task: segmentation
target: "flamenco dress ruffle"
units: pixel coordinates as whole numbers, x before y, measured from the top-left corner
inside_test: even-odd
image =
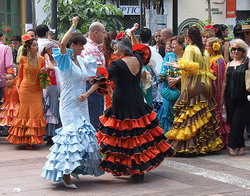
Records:
[[[95,135],[96,133],[93,127],[86,119],[82,119],[78,118],[73,123],[63,127],[56,130],[57,135],[52,138],[54,145],[50,149],[50,153],[47,157],[48,159],[43,169],[42,177],[51,181],[61,182],[64,175],[70,174],[73,172],[78,174],[98,176],[104,174],[104,171],[97,167],[99,166],[101,160],[101,156],[98,150],[99,148]]]
[[[39,144],[43,143],[43,139],[42,136],[46,134],[45,127],[46,127],[46,123],[45,119],[25,119],[15,118],[11,123],[11,127],[9,130],[9,136],[5,139],[14,144],[28,144],[30,145]]]
[[[17,115],[19,107],[19,104],[14,102],[9,102],[11,103],[5,103],[1,106],[0,111],[1,109],[0,116],[0,126],[11,126],[11,123],[12,121]]]
[[[112,108],[112,107],[105,111],[104,115],[100,117],[100,127],[97,134],[98,141],[101,148],[100,149],[101,153],[106,155],[100,166],[102,168],[107,172],[119,175],[127,175],[140,174],[153,169],[158,166],[163,161],[165,157],[172,156],[176,153],[175,152],[166,141],[166,137],[164,136],[163,131],[160,127],[155,113],[150,106],[146,104],[142,107],[136,107],[132,109],[118,109]]]
[[[180,97],[177,101],[174,107],[176,111],[175,118],[172,126],[169,132],[166,133],[167,138],[168,138],[171,145],[178,153],[199,153],[204,154],[207,152],[220,150],[223,146],[218,129],[219,129],[216,118],[215,109],[216,104],[213,98],[210,101],[201,94],[196,96],[189,100],[186,92],[183,92]]]

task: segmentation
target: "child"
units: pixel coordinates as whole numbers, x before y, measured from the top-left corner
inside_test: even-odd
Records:
[[[7,135],[7,130],[10,125],[11,121],[16,117],[19,107],[19,97],[17,88],[15,84],[14,83],[14,69],[8,69],[7,72],[7,74],[5,78],[7,86],[5,87],[4,94],[3,103],[0,107],[0,124],[3,135]]]

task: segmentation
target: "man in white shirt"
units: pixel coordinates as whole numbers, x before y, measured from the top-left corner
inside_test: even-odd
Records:
[[[36,31],[38,38],[37,42],[38,44],[38,49],[39,47],[38,54],[40,55],[42,51],[47,44],[51,42],[48,38],[49,32],[49,28],[48,26],[44,24],[41,24],[36,27]]]

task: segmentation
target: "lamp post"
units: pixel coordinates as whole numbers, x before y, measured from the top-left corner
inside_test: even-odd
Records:
[[[57,39],[57,0],[52,0],[52,6],[51,4],[52,10],[52,20],[51,18],[52,22],[52,26],[51,26],[53,30],[55,30],[54,34],[55,32],[55,39]]]
[[[178,33],[178,0],[173,0],[173,29],[174,35],[177,35]]]

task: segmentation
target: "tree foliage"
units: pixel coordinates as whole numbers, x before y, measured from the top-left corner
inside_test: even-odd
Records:
[[[111,4],[104,4],[104,0],[57,0],[58,4],[57,3],[58,9],[58,30],[59,34],[61,33],[65,33],[70,26],[72,17],[79,16],[80,20],[77,29],[83,33],[87,33],[89,25],[93,22],[101,22],[106,28],[108,30],[114,29],[114,30],[118,29],[122,26],[119,20],[119,17],[123,16],[122,11],[118,8]],[[49,25],[51,25],[51,0],[46,0],[46,3],[44,7],[44,12],[49,13],[47,17],[44,22]]]

